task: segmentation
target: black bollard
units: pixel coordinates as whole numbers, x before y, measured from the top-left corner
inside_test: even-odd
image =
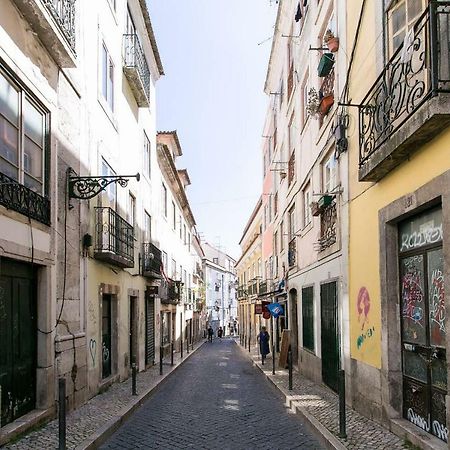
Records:
[[[183,358],[183,340],[181,336],[180,338],[180,348],[181,358]]]
[[[59,450],[66,450],[66,390],[66,382],[65,378],[59,378],[58,383],[58,389],[59,409],[58,413],[59,425]]]
[[[339,370],[339,434],[338,436],[345,439],[347,437],[346,430],[346,413],[345,390],[345,370]]]
[[[251,329],[250,327],[248,342],[248,350],[250,354],[251,351]]]
[[[171,346],[171,366],[175,365],[174,364],[174,345],[172,341]]]
[[[293,363],[292,358],[292,351],[290,346],[289,345],[288,356],[288,361],[289,379],[289,390],[292,390],[292,375],[293,366],[292,368]]]
[[[187,338],[186,341],[186,348],[187,354],[189,354],[190,350],[189,342]]]
[[[160,350],[160,375],[163,375],[163,348],[161,345]]]
[[[137,395],[136,383],[137,371],[136,363],[134,361],[132,364],[132,395],[135,396]]]

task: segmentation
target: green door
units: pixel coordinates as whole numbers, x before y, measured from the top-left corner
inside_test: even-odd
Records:
[[[31,265],[10,261],[2,258],[0,268],[0,377],[1,393],[1,426],[9,423],[35,408],[35,397],[36,383],[35,379],[36,367],[36,307],[33,270]]]
[[[320,294],[321,302],[321,335],[322,357],[322,380],[337,393],[338,387],[339,354],[338,335],[337,292],[337,287],[336,282],[321,284]]]
[[[102,300],[102,378],[104,379],[109,377],[112,373],[111,353],[112,347],[112,326],[111,303],[111,295],[104,294]]]

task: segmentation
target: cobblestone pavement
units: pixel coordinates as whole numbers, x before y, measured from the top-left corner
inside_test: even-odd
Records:
[[[317,420],[321,425],[333,435],[337,443],[343,448],[363,450],[392,450],[410,448],[405,446],[404,440],[380,425],[351,409],[347,408],[347,439],[338,438],[339,428],[339,398],[334,392],[323,385],[318,385],[294,372],[292,390],[288,391],[288,370],[276,370],[272,376],[272,359],[267,360],[265,366],[261,366],[260,357],[255,346],[250,353],[246,350],[241,348],[265,374],[268,379],[272,381],[285,396],[291,407],[296,408]]]
[[[260,371],[254,367],[251,361],[242,354],[233,340],[225,339],[206,344],[178,369],[155,393],[104,445],[101,449],[135,449],[139,448],[178,449],[265,449],[269,450],[306,448],[315,449],[322,448],[298,417],[287,410],[279,394]]]
[[[84,448],[87,441],[103,427],[107,427],[110,422],[121,417],[130,408],[139,401],[141,397],[158,385],[164,378],[182,362],[179,353],[174,358],[175,364],[172,368],[167,360],[163,367],[164,375],[159,376],[159,365],[153,366],[144,372],[140,372],[137,377],[137,389],[138,397],[131,395],[131,378],[121,383],[115,383],[105,392],[94,397],[84,405],[67,415],[67,449]],[[53,420],[39,430],[32,432],[13,444],[7,445],[1,449],[18,450],[48,450],[58,448],[58,420]],[[195,346],[196,351],[203,341]],[[185,360],[187,355],[185,350]]]

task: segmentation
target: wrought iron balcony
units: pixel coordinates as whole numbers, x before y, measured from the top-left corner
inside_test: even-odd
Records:
[[[0,204],[9,209],[20,213],[47,225],[50,225],[50,200],[19,183],[15,180],[0,172]]]
[[[247,296],[247,290],[245,285],[240,285],[238,288],[238,298],[241,299]]]
[[[176,281],[169,279],[167,280],[162,280],[160,288],[160,295],[161,303],[166,304],[175,304],[173,305],[179,304],[182,294],[182,285],[181,281]]]
[[[161,278],[161,274],[162,260],[161,251],[156,246],[151,243],[143,243],[142,264],[142,274],[147,277],[152,278]]]
[[[319,239],[319,251],[322,251],[331,246],[337,242],[337,208],[335,200],[334,202],[324,208],[321,212],[320,223],[321,221],[321,235]]]
[[[248,288],[248,294],[251,295],[257,295],[258,291],[258,284],[255,280],[254,282],[249,283]]]
[[[134,231],[133,226],[126,221],[117,213],[112,208],[106,207],[96,207],[96,244],[94,250],[94,258],[108,262],[117,266],[130,268],[134,267]]]
[[[57,63],[64,67],[75,67],[75,8],[76,0],[14,0],[14,3],[23,15]]]
[[[288,245],[288,263],[289,267],[292,267],[296,265],[297,261],[296,241],[296,237],[294,236],[290,241]]]
[[[402,44],[397,50],[363,100],[359,108],[359,180],[364,181],[378,181],[394,168],[406,160],[411,153],[434,137],[450,124],[450,66],[449,62],[450,36],[450,1],[430,1],[429,5],[414,26],[414,38],[408,48],[404,49]]]
[[[267,281],[263,281],[259,283],[259,294],[265,294],[267,293],[268,285]]]
[[[123,38],[124,40],[124,72],[129,82],[137,103],[141,107],[148,107],[150,104],[150,92],[151,76],[147,61],[137,35],[135,34],[125,34]]]

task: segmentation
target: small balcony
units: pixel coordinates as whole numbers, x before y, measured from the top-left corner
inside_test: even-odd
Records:
[[[359,181],[379,181],[389,172],[408,159],[410,155],[450,125],[450,66],[449,62],[450,38],[450,1],[430,1],[426,10],[414,25],[414,37],[409,47],[404,50],[403,43],[386,65],[384,69],[359,106]]]
[[[320,253],[330,247],[337,242],[337,206],[335,200],[331,204],[325,207],[321,211],[320,219],[321,227],[321,234],[318,242],[319,246]]]
[[[96,242],[94,250],[94,257],[99,260],[104,261],[123,268],[130,268],[134,267],[134,231],[133,226],[126,221],[110,207],[96,207]]]
[[[267,281],[263,281],[259,283],[259,295],[266,294],[268,290],[268,285]]]
[[[295,235],[289,242],[288,247],[288,265],[290,268],[296,266],[297,262],[296,240],[296,239]]]
[[[167,281],[162,279],[160,289],[160,298],[162,304],[171,304],[176,305],[180,302],[182,294],[182,285],[181,281],[176,281],[169,279]]]
[[[257,295],[258,293],[258,284],[255,280],[254,282],[249,283],[248,288],[248,295]]]
[[[10,210],[13,210],[28,217],[47,225],[50,225],[50,199],[39,194],[6,175],[0,172],[0,204]]]
[[[156,246],[151,243],[143,243],[142,262],[142,272],[143,276],[150,278],[161,278],[161,273],[162,261],[161,252]]]
[[[137,35],[135,34],[126,34],[123,36],[124,54],[124,64],[123,69],[139,107],[148,107],[150,104],[150,91],[151,77],[149,68],[142,48]]]
[[[75,6],[76,0],[12,0],[30,25],[55,61],[62,67],[75,67]]]
[[[237,295],[239,299],[245,298],[247,294],[246,286],[242,285],[241,284],[238,288],[238,290]]]

